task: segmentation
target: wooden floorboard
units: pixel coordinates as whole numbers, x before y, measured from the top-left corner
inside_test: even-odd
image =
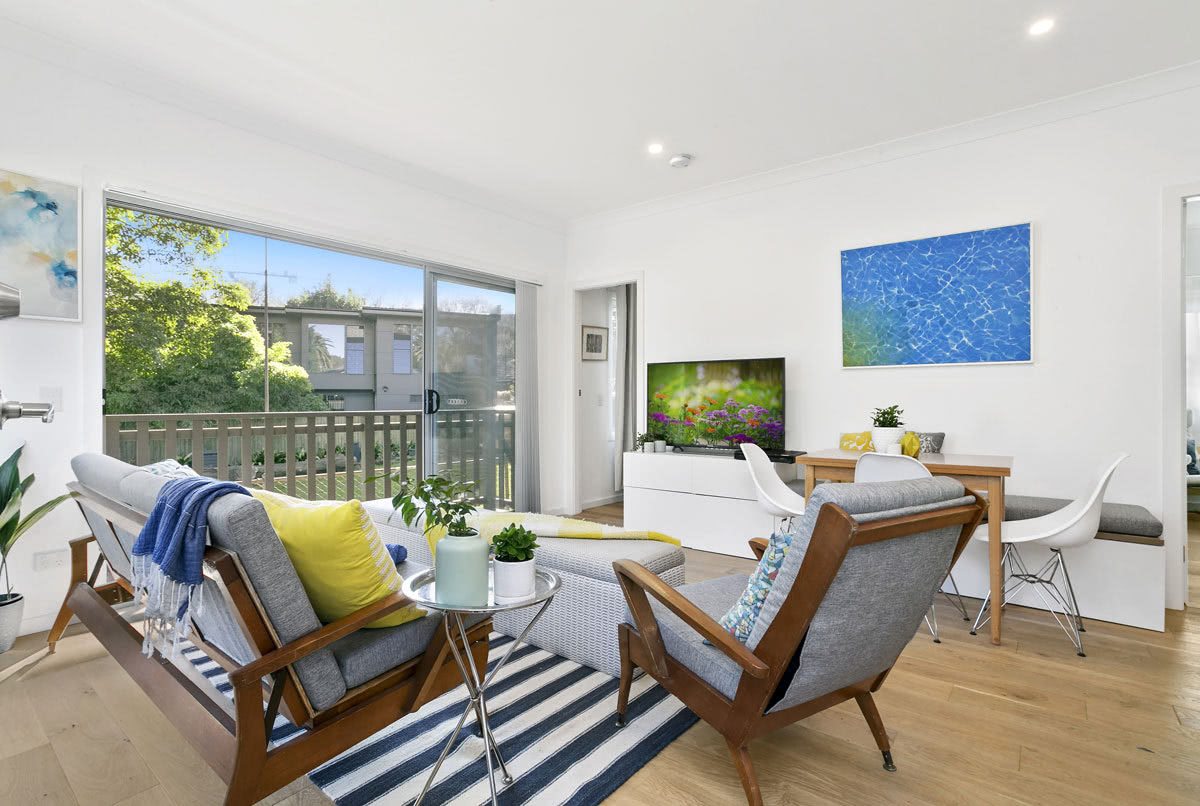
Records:
[[[935,645],[923,629],[913,638],[877,699],[893,748],[897,773],[884,772],[868,728],[851,702],[752,743],[751,750],[767,805],[809,804],[1194,804],[1200,802],[1200,611],[1169,611],[1164,634],[1090,621],[1084,637],[1088,656],[1080,659],[1046,613],[1017,607],[1006,613],[1005,645],[993,648],[984,636],[971,636],[957,611],[943,600],[937,604],[943,643]],[[45,634],[26,636],[0,658],[0,803],[135,806],[203,806],[220,803],[224,786],[158,710],[86,631],[75,625],[52,656],[44,652]],[[666,748],[607,799],[609,806],[740,804],[746,802],[723,739],[701,722]],[[749,572],[754,564],[746,559],[686,550],[688,581]],[[331,802],[304,778],[263,801],[274,806],[315,806]],[[619,526],[624,521],[620,503],[580,513],[579,517]],[[1189,520],[1190,556],[1200,559],[1200,515]],[[1200,564],[1194,558],[1190,566],[1193,595],[1200,595]]]

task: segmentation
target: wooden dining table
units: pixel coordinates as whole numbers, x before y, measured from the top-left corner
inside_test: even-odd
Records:
[[[921,454],[918,459],[934,476],[949,476],[959,480],[966,488],[986,495],[988,502],[988,528],[990,589],[994,592],[1003,591],[1003,579],[1001,529],[1005,511],[1005,481],[1011,474],[1013,458],[1008,456],[957,454]],[[814,451],[797,457],[794,462],[805,467],[805,500],[811,496],[817,480],[853,481],[855,466],[862,453],[858,451],[835,449]],[[994,605],[991,609],[990,626],[991,642],[1000,646],[1002,631],[1002,608]]]

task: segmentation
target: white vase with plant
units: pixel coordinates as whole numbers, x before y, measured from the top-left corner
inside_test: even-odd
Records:
[[[536,586],[535,561],[536,537],[531,531],[513,522],[491,539],[494,556],[493,571],[493,590],[496,601],[514,601],[528,598],[534,595]]]
[[[19,631],[24,609],[23,594],[14,592],[9,575],[8,565],[9,553],[19,538],[60,503],[71,496],[63,495],[41,504],[22,519],[21,512],[23,498],[35,480],[33,473],[20,480],[18,464],[22,449],[18,447],[0,467],[0,569],[3,573],[5,593],[0,594],[0,653],[6,652],[13,645]]]
[[[401,515],[405,523],[411,526],[423,520],[425,533],[434,553],[435,597],[438,602],[468,606],[486,606],[488,598],[488,546],[476,529],[468,525],[467,519],[476,509],[473,503],[474,487],[469,483],[433,475],[405,484],[393,499],[393,506]],[[445,529],[445,535],[435,539],[432,532]]]
[[[906,431],[902,418],[903,410],[897,404],[883,408],[877,408],[872,413],[873,428],[871,429],[872,441],[875,452],[887,453],[890,446],[898,443]]]

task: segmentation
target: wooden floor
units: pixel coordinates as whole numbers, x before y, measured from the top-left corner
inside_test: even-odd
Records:
[[[993,648],[984,636],[972,637],[955,611],[942,601],[938,606],[943,643],[934,645],[925,631],[916,635],[876,700],[892,740],[898,772],[885,773],[869,731],[853,703],[834,708],[750,745],[767,804],[1194,804],[1200,802],[1200,609],[1168,613],[1168,632],[1162,634],[1088,621],[1087,658],[1079,658],[1046,613],[1016,608],[1006,615],[1005,646]],[[83,806],[209,806],[222,803],[223,786],[191,748],[90,635],[76,626],[51,657],[44,654],[44,634],[27,636],[0,658],[0,804],[79,804]],[[723,739],[701,722],[665,749],[607,800],[610,806],[657,804],[740,804],[745,802]],[[749,571],[750,561],[689,550],[688,581]],[[306,778],[263,802],[288,806],[330,803]],[[1192,596],[1200,596],[1200,517],[1190,523]],[[620,504],[580,515],[620,525]]]

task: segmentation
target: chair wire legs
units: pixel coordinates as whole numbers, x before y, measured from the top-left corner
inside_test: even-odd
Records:
[[[960,594],[956,583],[953,578],[952,574],[948,574],[947,579],[953,588],[953,593],[942,590],[942,594],[962,615],[964,621],[971,621],[965,604]],[[931,604],[928,612],[925,617],[925,623],[931,634],[935,643],[940,643],[935,607]]]
[[[1002,562],[1009,572],[1003,589],[1000,594],[1000,608],[1004,607],[1011,598],[1028,585],[1034,589],[1043,603],[1075,647],[1080,657],[1086,657],[1082,643],[1081,634],[1084,630],[1077,603],[1062,552],[1058,549],[1051,549],[1051,557],[1035,572],[1029,572],[1014,544],[1006,544]],[[989,620],[992,595],[990,590],[985,598],[971,631],[972,635]],[[1063,588],[1056,580],[1061,570]]]

